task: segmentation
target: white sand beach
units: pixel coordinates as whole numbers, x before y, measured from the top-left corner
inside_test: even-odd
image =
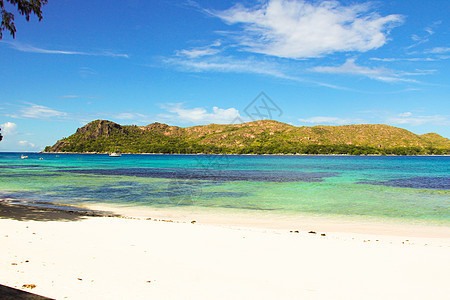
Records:
[[[282,229],[265,229],[261,226],[248,227],[184,222],[175,222],[109,217],[84,217],[76,220],[32,221],[0,219],[0,284],[25,290],[51,298],[62,299],[446,299],[450,293],[450,230],[444,226],[437,236],[412,237],[406,233],[402,236],[370,233],[332,232],[309,233],[305,227],[298,232]],[[32,289],[23,286],[29,284],[37,286]]]

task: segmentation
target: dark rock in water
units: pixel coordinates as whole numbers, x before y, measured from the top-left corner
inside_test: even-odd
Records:
[[[103,175],[120,176],[130,176],[148,178],[162,178],[175,179],[181,181],[186,179],[193,180],[206,180],[214,182],[245,181],[270,182],[322,182],[324,178],[339,176],[337,173],[329,172],[310,172],[288,171],[274,171],[260,170],[257,172],[250,170],[220,169],[220,170],[211,169],[206,172],[202,169],[193,168],[188,170],[184,170],[175,168],[116,168],[114,169],[69,169],[59,170],[62,172],[81,174]],[[173,177],[176,172],[176,178]],[[236,193],[239,195],[242,193]]]
[[[314,231],[309,231],[308,233],[312,234],[316,234],[316,232]]]
[[[417,176],[419,177],[414,177],[397,179],[393,179],[385,181],[362,180],[357,184],[364,184],[379,185],[393,187],[415,188],[418,189],[433,189],[450,190],[450,177],[431,177]]]

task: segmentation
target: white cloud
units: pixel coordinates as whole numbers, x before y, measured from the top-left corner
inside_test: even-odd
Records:
[[[119,113],[114,115],[113,117],[120,120],[137,120],[142,118],[146,118],[146,116],[142,114],[138,113],[129,112],[125,112],[123,113]]]
[[[13,115],[11,117],[20,118],[43,119],[58,118],[62,118],[67,116],[67,113],[63,112],[44,106],[31,103],[28,104],[30,105],[21,109],[20,108],[19,114]]]
[[[6,43],[12,48],[19,51],[24,52],[32,53],[49,54],[73,55],[78,55],[99,56],[116,57],[129,58],[129,55],[112,52],[107,50],[99,52],[85,52],[77,51],[55,50],[51,50],[32,46],[27,44],[23,44],[15,41],[13,42],[5,41],[1,41],[2,43]]]
[[[398,114],[398,117],[411,117],[412,115],[412,113],[410,112],[404,112],[406,113],[402,113]]]
[[[397,72],[389,69],[383,68],[371,68],[357,65],[355,62],[355,59],[348,59],[343,65],[339,66],[319,66],[309,69],[310,71],[322,73],[339,74],[343,74],[360,75],[364,76],[381,81],[388,82],[413,82],[417,83],[417,81],[410,79],[402,78],[402,76],[421,75],[426,75],[434,72],[433,70],[423,71],[413,73]]]
[[[209,56],[214,55],[222,51],[216,47],[222,46],[220,41],[217,41],[212,44],[208,46],[202,47],[193,48],[188,50],[182,50],[176,51],[176,55],[181,56],[185,56],[192,59],[192,58],[196,58],[205,56]]]
[[[358,51],[363,52],[381,47],[387,42],[389,29],[402,23],[403,17],[399,15],[390,15],[383,17],[372,11],[368,4],[360,4],[345,6],[336,1],[325,1],[309,2],[302,0],[270,0],[249,9],[240,4],[236,5],[229,9],[221,11],[207,11],[212,15],[217,17],[230,24],[241,24],[243,29],[238,32],[228,32],[224,33],[233,38],[243,50],[280,57],[298,59],[303,58],[318,57],[336,52]]]
[[[335,117],[315,116],[317,117],[313,117],[304,119],[298,119],[300,122],[314,124],[325,124],[342,125],[355,124],[359,124],[366,123],[366,121],[361,119],[343,118]]]
[[[389,62],[404,61],[424,61],[429,62],[438,60],[435,58],[426,57],[424,58],[387,58],[379,58],[373,57],[375,58],[370,58],[370,60],[377,61]]]
[[[264,75],[270,76],[281,79],[284,79],[301,83],[309,83],[315,85],[341,90],[352,90],[347,88],[335,85],[303,78],[298,76],[288,74],[288,69],[293,67],[291,63],[289,66],[278,63],[272,60],[268,59],[263,60],[252,57],[244,59],[236,59],[232,57],[216,56],[215,57],[199,59],[190,59],[168,58],[163,61],[168,64],[174,65],[180,68],[184,71],[191,72],[212,72],[235,73],[242,73]]]
[[[32,148],[36,147],[34,146],[36,145],[32,143],[24,140],[20,141],[19,140],[18,144],[23,147]]]
[[[428,53],[438,54],[449,53],[450,51],[450,47],[435,47],[435,48],[427,50],[427,51],[424,52]]]
[[[386,123],[391,124],[396,124],[418,126],[426,124],[429,124],[443,126],[450,126],[450,120],[448,116],[436,115],[430,116],[416,115],[410,112],[404,112],[388,118],[386,119]]]
[[[0,127],[4,136],[13,135],[17,134],[17,126],[15,123],[9,122],[7,122],[2,124],[1,123]]]
[[[203,124],[208,124],[212,123],[221,124],[229,124],[238,118],[241,118],[237,109],[233,108],[224,109],[216,107],[212,107],[212,112],[209,112],[204,108],[199,107],[195,108],[184,108],[182,103],[169,103],[165,105],[160,106],[171,114],[160,114],[159,117],[166,119],[177,120],[181,122],[188,123],[193,123],[198,125]]]
[[[443,22],[441,21],[437,21],[428,26],[423,29],[424,33],[420,35],[416,34],[411,34],[411,38],[414,42],[413,44],[405,48],[409,49],[425,43],[428,43],[430,41],[430,37],[435,34],[435,30],[434,29],[438,27]]]
[[[274,62],[257,60],[253,58],[241,59],[237,59],[230,57],[222,57],[217,57],[205,59],[185,59],[171,58],[165,59],[165,63],[176,65],[187,71],[200,72],[209,71],[222,72],[253,73],[263,75],[268,75],[281,78],[286,78],[286,75],[280,70],[280,66]]]

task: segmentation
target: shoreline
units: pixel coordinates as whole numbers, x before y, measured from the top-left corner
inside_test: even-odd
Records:
[[[347,216],[325,216],[293,214],[289,215],[269,212],[219,211],[213,209],[184,207],[165,208],[111,204],[88,204],[77,206],[38,202],[28,202],[5,198],[0,200],[0,219],[5,217],[5,211],[10,210],[6,215],[24,215],[23,211],[33,214],[39,213],[44,216],[51,215],[67,217],[71,215],[75,218],[94,217],[111,217],[128,219],[145,220],[179,223],[194,223],[235,229],[268,230],[290,232],[301,231],[299,232],[334,233],[349,235],[380,235],[389,237],[444,239],[450,239],[450,228],[449,224],[416,223],[385,219],[373,218],[362,218]]]
[[[122,155],[185,155],[190,156],[203,155],[226,156],[363,156],[386,157],[445,157],[450,156],[450,154],[427,154],[409,155],[387,154],[362,154],[358,155],[348,154],[313,154],[297,153],[293,153],[263,154],[259,154],[253,153],[249,154],[217,153],[129,153],[123,152]],[[101,153],[95,152],[48,152],[41,151],[37,152],[4,152],[7,153],[24,153],[47,154],[77,154],[106,155],[110,152]]]
[[[416,223],[376,218],[365,218],[346,216],[322,216],[302,214],[284,214],[268,212],[236,211],[225,210],[219,211],[212,209],[183,207],[179,208],[160,208],[139,206],[96,204],[87,204],[85,208],[96,211],[103,211],[114,214],[139,219],[150,219],[167,220],[185,223],[195,222],[201,224],[233,228],[241,228],[263,230],[274,230],[287,232],[296,230],[304,232],[314,231],[318,233],[323,232],[351,235],[379,235],[396,237],[450,239],[450,224]]]

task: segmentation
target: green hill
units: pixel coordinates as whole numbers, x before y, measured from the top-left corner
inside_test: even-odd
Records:
[[[360,125],[298,127],[272,120],[263,120],[240,124],[226,125],[212,124],[185,128],[158,123],[154,123],[141,127],[133,125],[122,125],[106,120],[96,120],[79,129],[72,135],[59,141],[53,147],[47,146],[44,152],[90,152],[105,153],[110,152],[117,146],[125,153],[184,153],[247,154],[395,154],[405,155],[424,154],[450,154],[450,140],[435,133],[418,135],[404,129],[385,125],[372,124]]]

